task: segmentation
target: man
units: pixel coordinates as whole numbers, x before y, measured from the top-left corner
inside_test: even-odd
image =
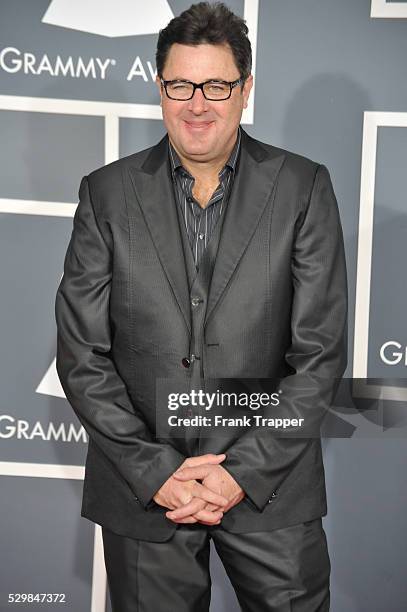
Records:
[[[157,48],[157,80],[167,135],[155,146],[102,167],[82,178],[73,231],[56,300],[58,335],[57,368],[66,396],[89,435],[81,515],[102,525],[105,559],[113,611],[207,612],[210,600],[209,547],[212,538],[244,611],[328,611],[330,563],[321,518],[327,512],[320,437],[276,437],[266,427],[229,428],[224,436],[210,435],[200,426],[185,427],[182,434],[165,435],[158,421],[159,386],[163,380],[173,380],[191,390],[210,379],[279,379],[280,412],[309,415],[331,394],[346,365],[347,288],[343,240],[336,200],[327,167],[294,153],[254,140],[239,126],[252,87],[251,52],[245,23],[222,4],[198,3],[174,19],[160,33]],[[203,413],[191,403],[178,416],[193,417]]]

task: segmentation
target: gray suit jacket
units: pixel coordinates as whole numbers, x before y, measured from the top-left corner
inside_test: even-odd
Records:
[[[157,145],[95,170],[82,179],[71,239],[66,253],[63,276],[56,297],[57,345],[57,370],[67,398],[89,436],[81,515],[122,535],[154,541],[167,540],[178,526],[165,517],[165,509],[152,500],[153,495],[189,454],[227,453],[223,465],[244,489],[247,497],[223,516],[223,528],[236,533],[274,529],[326,515],[326,495],[320,438],[272,437],[264,427],[219,437],[199,436],[195,447],[182,437],[164,438],[156,435],[155,390],[156,378],[177,378],[188,382],[196,366],[203,378],[281,378],[283,387],[281,410],[313,411],[321,400],[321,386],[315,380],[324,380],[324,394],[334,390],[334,380],[344,373],[347,357],[347,285],[343,238],[337,204],[327,168],[300,155],[254,140],[242,129],[241,156],[214,257],[210,278],[200,304],[201,322],[194,334],[194,350],[200,351],[199,359],[187,370],[181,360],[190,355],[194,316],[183,239],[171,182],[167,135]]]

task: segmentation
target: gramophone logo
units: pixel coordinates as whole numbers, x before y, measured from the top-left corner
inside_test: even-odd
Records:
[[[174,16],[167,0],[52,0],[42,19],[44,23],[113,38],[127,36],[155,34],[161,29],[165,27]]]

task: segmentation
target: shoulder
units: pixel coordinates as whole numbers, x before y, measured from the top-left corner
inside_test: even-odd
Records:
[[[108,217],[121,215],[126,203],[126,190],[129,186],[131,170],[136,170],[142,167],[148,157],[155,156],[162,156],[166,144],[164,136],[158,143],[134,153],[92,170],[86,177],[88,184],[89,192],[91,200],[98,215],[104,215]]]
[[[140,168],[157,145],[153,145],[140,151],[121,158],[110,163],[99,167],[95,169],[88,174],[88,180],[91,187],[96,188],[100,191],[110,187],[117,182],[121,183],[123,173],[129,168]]]
[[[325,172],[329,179],[329,173],[324,165],[309,156],[304,155],[292,150],[261,141],[250,136],[245,132],[244,142],[248,151],[256,160],[262,164],[269,164],[270,168],[270,172],[276,173],[277,177],[277,187],[279,195],[286,201],[293,201],[301,209],[305,206],[310,199],[313,188],[318,176],[321,172]]]
[[[301,181],[302,179],[307,181],[314,178],[318,169],[323,164],[309,157],[301,154],[295,151],[264,142],[250,136],[246,133],[248,147],[252,150],[256,150],[257,156],[262,155],[266,158],[271,159],[282,158],[281,172],[289,178],[294,178]]]

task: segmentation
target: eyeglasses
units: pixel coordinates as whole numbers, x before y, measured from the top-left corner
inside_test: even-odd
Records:
[[[196,89],[200,89],[207,100],[216,101],[225,100],[231,97],[232,89],[245,80],[241,77],[233,82],[231,82],[220,80],[209,80],[198,84],[187,80],[164,80],[161,78],[161,83],[165,90],[168,98],[180,101],[185,101],[192,98]]]

